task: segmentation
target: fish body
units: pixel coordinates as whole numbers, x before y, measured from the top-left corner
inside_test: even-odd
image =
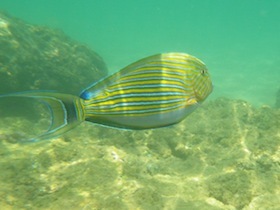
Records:
[[[212,83],[207,69],[204,63],[198,59],[190,55],[183,53],[164,53],[151,56],[140,60],[128,66],[116,73],[94,84],[82,91],[80,97],[66,94],[42,92],[30,93],[9,94],[13,96],[30,97],[39,99],[47,103],[52,112],[52,123],[47,132],[31,140],[32,141],[53,138],[71,129],[83,121],[88,121],[107,126],[126,129],[148,129],[168,126],[179,122],[196,109],[201,102],[203,102],[212,91]]]
[[[85,119],[92,122],[111,126],[132,129],[146,129],[167,126],[179,122],[195,109],[200,102],[211,92],[212,87],[206,67],[202,62],[190,55],[179,53],[169,53],[165,54],[161,54],[149,57],[132,64],[95,85],[86,89],[82,92],[80,97],[84,99],[83,104],[85,112]]]

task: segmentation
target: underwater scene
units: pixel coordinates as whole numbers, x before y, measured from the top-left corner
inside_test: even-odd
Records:
[[[280,0],[246,0],[102,0],[1,0],[0,5],[0,210],[54,210],[59,209],[90,210],[280,210],[280,9]]]

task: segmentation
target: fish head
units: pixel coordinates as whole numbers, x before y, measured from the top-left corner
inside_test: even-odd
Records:
[[[201,102],[205,100],[211,93],[213,89],[213,87],[212,82],[208,71],[205,67],[205,69],[200,71],[197,75],[195,75],[194,79],[193,88],[195,96],[198,102]]]
[[[200,60],[194,57],[192,57],[191,65],[190,63],[189,66],[188,66],[191,71],[189,75],[190,77],[187,79],[191,79],[192,82],[191,82],[193,90],[193,93],[198,103],[199,102],[203,102],[211,93],[213,89],[213,87],[210,75],[208,70],[205,64]]]

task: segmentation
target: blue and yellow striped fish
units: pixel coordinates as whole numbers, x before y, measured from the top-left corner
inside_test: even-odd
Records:
[[[13,94],[8,96],[32,97],[48,103],[52,114],[52,123],[48,131],[29,141],[38,141],[56,137],[73,128],[84,121],[88,121],[99,124],[112,127],[128,129],[147,129],[168,126],[180,122],[198,106],[201,102],[205,100],[212,90],[212,85],[208,71],[204,63],[198,59],[190,55],[182,53],[166,53],[151,56],[140,60],[124,68],[118,72],[94,84],[82,91],[80,97],[72,95],[49,92],[36,92]]]

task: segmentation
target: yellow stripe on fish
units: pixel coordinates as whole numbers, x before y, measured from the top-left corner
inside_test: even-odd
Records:
[[[32,93],[26,93],[10,94],[5,96],[15,96],[36,98],[44,101],[48,103],[53,113],[52,119],[53,123],[47,132],[31,140],[36,141],[49,138],[53,138],[71,129],[84,120],[103,125],[108,126],[127,129],[149,129],[171,125],[180,122],[198,106],[201,102],[205,100],[212,90],[212,83],[207,69],[204,63],[198,59],[190,55],[183,53],[165,53],[148,57],[135,62],[116,73],[92,85],[84,90],[79,97],[65,94],[40,92]]]

